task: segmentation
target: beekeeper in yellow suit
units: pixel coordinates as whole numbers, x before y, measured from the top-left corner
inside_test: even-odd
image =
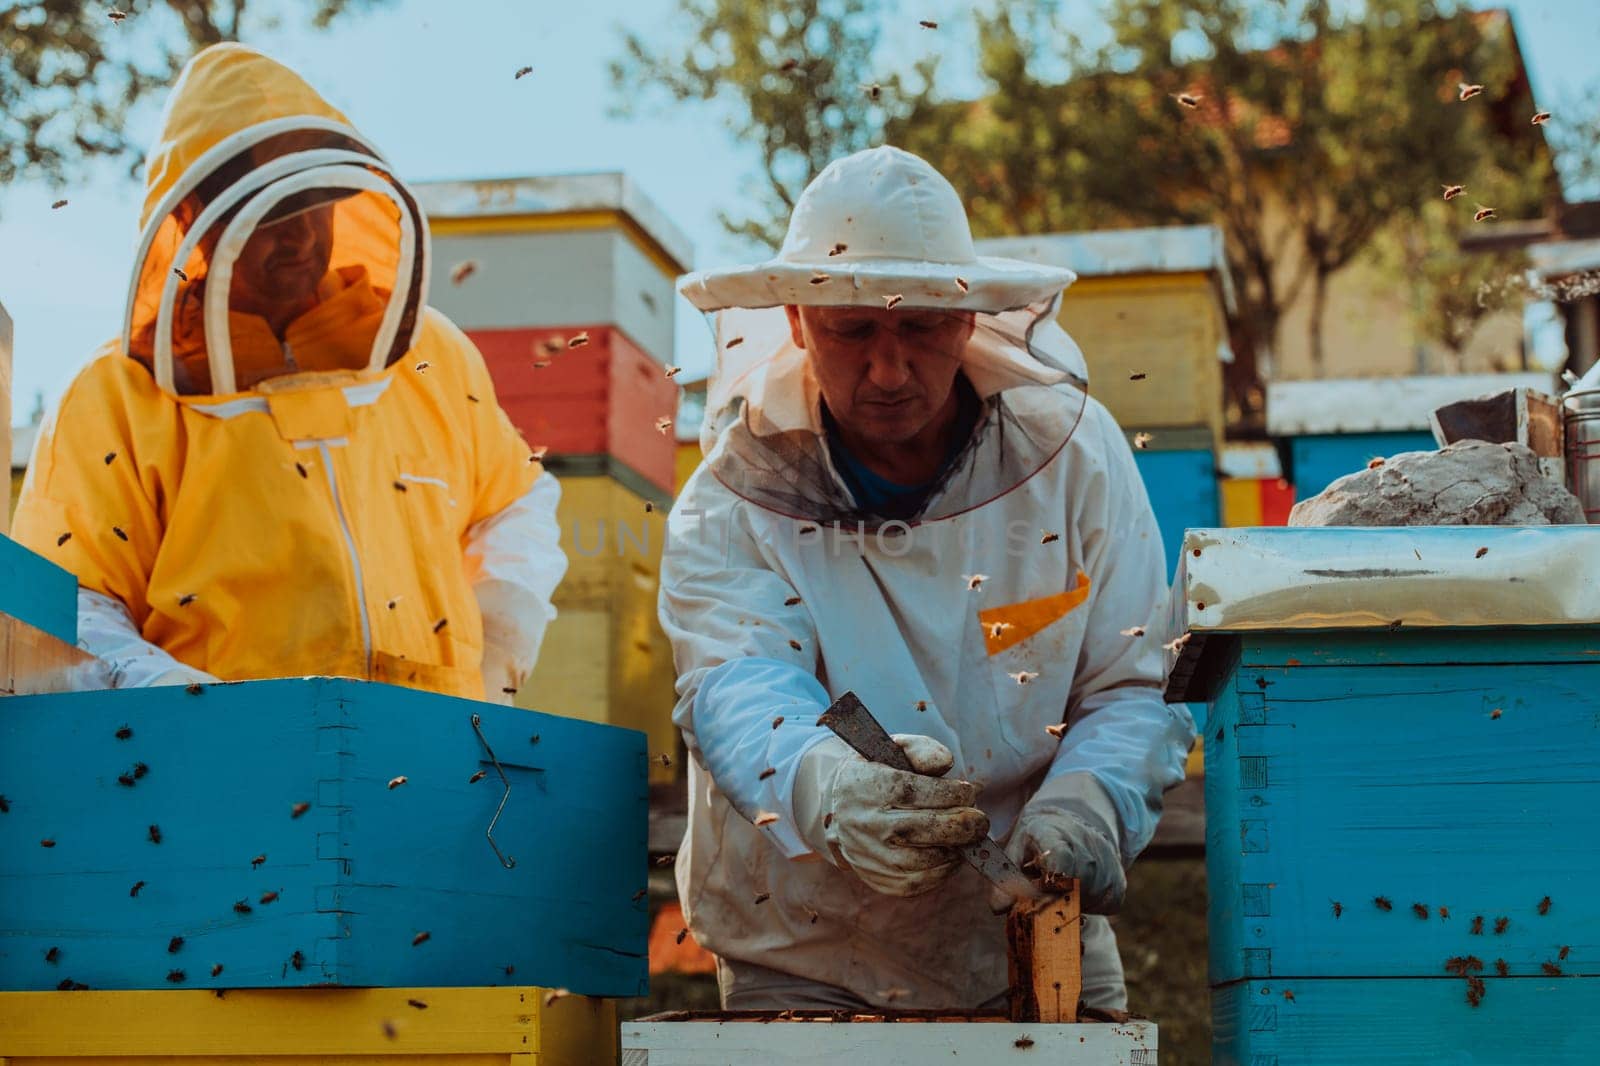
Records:
[[[115,687],[312,675],[346,675],[505,703],[534,662],[565,565],[555,515],[560,490],[500,409],[481,355],[461,331],[424,303],[429,274],[428,225],[411,194],[369,142],[294,72],[250,48],[228,43],[204,50],[187,65],[173,91],[148,165],[139,241],[122,332],[79,373],[39,435],[15,516],[15,539],[77,574],[80,644],[107,663]]]

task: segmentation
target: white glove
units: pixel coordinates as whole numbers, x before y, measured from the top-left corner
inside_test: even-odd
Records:
[[[485,691],[484,698],[487,702],[508,706],[513,704],[516,691],[524,679],[517,667],[516,656],[512,651],[496,641],[486,638],[483,653],[481,672]]]
[[[1053,877],[1079,879],[1082,911],[1087,914],[1113,914],[1119,911],[1128,887],[1121,855],[1115,808],[1104,787],[1088,772],[1071,772],[1046,780],[1023,810],[1005,850],[1014,862],[1032,872],[1036,868],[1047,884]],[[1008,908],[1013,900],[998,891],[991,893],[991,907],[998,913]]]
[[[988,817],[973,805],[980,789],[970,782],[940,778],[955,764],[950,750],[936,740],[919,734],[893,736],[918,773],[902,771],[868,761],[835,736],[809,749],[798,766],[793,799],[796,828],[811,847],[883,894],[906,897],[932,890],[963,862],[951,848],[979,841],[988,831]]]
[[[140,687],[185,686],[198,683],[209,684],[220,683],[220,679],[203,671],[181,664],[151,678]]]

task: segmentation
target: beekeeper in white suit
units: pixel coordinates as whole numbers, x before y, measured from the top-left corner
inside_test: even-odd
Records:
[[[1106,918],[1123,901],[1126,868],[1151,839],[1166,790],[1179,783],[1195,726],[1185,709],[1162,701],[1165,570],[1157,525],[1126,441],[1110,414],[1086,395],[1082,355],[1054,319],[1070,270],[976,256],[963,206],[951,185],[922,159],[887,146],[835,161],[802,194],[778,257],[764,264],[689,275],[679,289],[699,309],[715,312],[719,359],[701,442],[707,456],[672,508],[659,611],[675,649],[679,698],[675,715],[691,751],[689,829],[676,866],[680,895],[693,935],[715,955],[726,1008],[975,1008],[999,1004],[1008,984],[1002,920],[990,885],[951,849],[990,832],[1020,861],[1083,880],[1086,1004],[1124,1009],[1122,970]],[[835,697],[850,689],[901,743],[922,776],[870,764],[816,722]]]

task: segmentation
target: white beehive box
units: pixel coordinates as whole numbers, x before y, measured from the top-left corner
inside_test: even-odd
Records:
[[[873,1066],[926,1066],[930,1063],[1046,1063],[1076,1066],[1153,1066],[1157,1063],[1157,1026],[1150,1022],[1063,1024],[1022,1024],[1000,1021],[943,1022],[911,1020],[872,1022],[717,1020],[680,1021],[644,1019],[621,1024],[621,1066],[774,1066],[817,1062],[869,1063]]]

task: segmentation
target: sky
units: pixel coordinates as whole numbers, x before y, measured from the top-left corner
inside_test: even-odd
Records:
[[[346,17],[320,34],[295,25],[245,34],[245,40],[296,68],[375,142],[408,182],[600,171],[625,171],[693,242],[697,268],[747,260],[755,251],[726,235],[717,212],[753,202],[760,187],[757,152],[732,140],[718,114],[697,106],[645,107],[632,118],[615,117],[607,63],[620,52],[623,26],[665,43],[687,32],[674,0],[523,0],[404,0]],[[98,345],[115,335],[126,294],[141,190],[137,182],[109,172],[60,189],[31,181],[0,189],[0,300],[15,322],[13,422],[26,422],[37,394],[51,406]],[[1600,51],[1600,3],[1595,0],[1509,0],[1510,7],[1538,98],[1568,98],[1594,83],[1593,56]],[[941,0],[900,0],[893,13],[907,28],[886,38],[885,62],[896,63],[920,47],[967,48],[970,4]],[[679,300],[676,360],[690,376],[708,368],[710,335],[697,313]],[[143,144],[155,134],[157,109],[153,104],[138,114],[130,132]],[[1068,4],[1093,19],[1092,0]],[[938,32],[916,27],[922,17],[940,21]],[[50,203],[64,196],[69,205],[53,211]],[[512,77],[524,65],[534,70],[522,79]]]

